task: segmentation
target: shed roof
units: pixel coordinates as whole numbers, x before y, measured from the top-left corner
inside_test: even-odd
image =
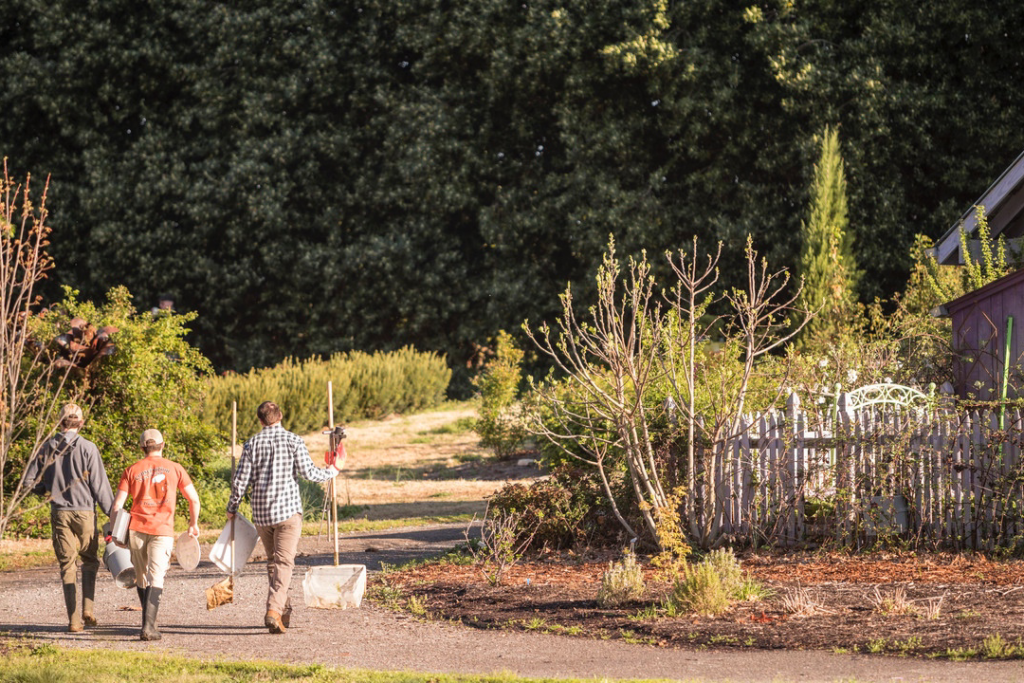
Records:
[[[974,206],[984,206],[993,238],[1001,234],[1009,239],[1021,237],[1024,233],[1024,151],[1014,161],[965,212],[936,243],[935,254],[938,263],[945,265],[960,265],[965,262],[961,250],[959,231],[961,224],[970,236],[977,229],[977,221]]]
[[[965,307],[1011,288],[1024,287],[1024,268],[1004,276],[943,305],[951,315]]]

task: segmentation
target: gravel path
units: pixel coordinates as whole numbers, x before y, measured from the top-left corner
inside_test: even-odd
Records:
[[[476,630],[456,624],[426,622],[365,603],[359,610],[312,610],[303,606],[301,580],[307,566],[331,564],[333,545],[325,539],[304,538],[292,587],[293,627],[285,635],[270,635],[262,625],[266,584],[260,546],[236,583],[236,603],[207,611],[204,590],[225,577],[205,559],[195,572],[183,572],[174,564],[167,580],[159,621],[164,638],[159,643],[143,643],[137,639],[141,619],[135,591],[118,589],[105,571],[97,588],[97,617],[102,625],[78,635],[65,633],[66,621],[55,568],[0,574],[0,631],[69,647],[161,652],[207,658],[256,659],[368,669],[452,673],[512,673],[533,677],[655,678],[718,681],[931,681],[942,682],[986,680],[994,683],[1024,680],[1024,665],[1020,662],[983,662],[961,663],[804,651],[708,651],[674,650],[544,634]],[[382,562],[396,563],[446,550],[463,538],[463,526],[448,526],[346,536],[341,543],[341,563],[366,564],[373,573]]]

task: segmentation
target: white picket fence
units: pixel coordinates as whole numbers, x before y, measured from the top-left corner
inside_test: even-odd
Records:
[[[916,408],[887,404],[848,409],[840,398],[840,410],[821,413],[803,410],[793,395],[784,411],[746,417],[729,438],[700,453],[696,499],[699,534],[711,542],[724,539],[788,545],[829,540],[859,546],[887,535],[911,542],[962,548],[1013,547],[1021,541],[1024,525],[1021,515],[1024,492],[1020,442],[1022,419],[1020,410],[960,413],[934,405]]]

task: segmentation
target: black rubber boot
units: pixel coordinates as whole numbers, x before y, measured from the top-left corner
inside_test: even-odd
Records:
[[[137,592],[140,602],[142,613],[142,624],[145,624],[146,609],[147,601],[147,589],[136,587]],[[140,635],[141,637],[141,630]]]
[[[152,587],[146,588],[146,604],[144,610],[144,621],[140,639],[144,641],[155,641],[161,639],[161,634],[157,629],[156,624],[162,590],[162,588]]]
[[[94,615],[94,602],[97,573],[83,568],[82,575],[82,590],[83,594],[82,605],[82,616],[84,625],[90,627],[97,626],[98,623]]]

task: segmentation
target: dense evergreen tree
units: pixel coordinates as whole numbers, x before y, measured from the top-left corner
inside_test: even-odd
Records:
[[[1007,0],[959,0],[911,8],[895,0],[807,3],[767,0],[742,7],[724,0],[542,0],[532,3],[431,0],[301,0],[105,2],[10,0],[0,5],[0,149],[18,172],[52,173],[51,209],[58,280],[95,299],[115,284],[126,284],[145,307],[163,290],[174,293],[179,308],[199,311],[192,339],[222,368],[244,369],[294,355],[418,345],[462,362],[499,330],[553,314],[566,281],[574,281],[583,306],[609,233],[623,253],[676,248],[694,233],[740,260],[747,233],[776,266],[797,265],[799,228],[817,149],[814,135],[828,122],[842,125],[851,218],[858,227],[857,256],[865,271],[861,297],[888,295],[902,282],[914,233],[940,234],[1024,146],[1023,84],[1015,35],[1024,7]],[[722,271],[727,285],[737,270],[727,258]]]
[[[855,314],[857,269],[853,249],[852,232],[849,227],[846,182],[837,129],[827,126],[821,139],[821,156],[815,167],[811,188],[810,204],[807,220],[801,223],[801,249],[798,272],[802,279],[803,290],[802,295],[808,309],[816,312],[815,316],[800,333],[798,340],[800,346],[809,347],[838,340]]]

